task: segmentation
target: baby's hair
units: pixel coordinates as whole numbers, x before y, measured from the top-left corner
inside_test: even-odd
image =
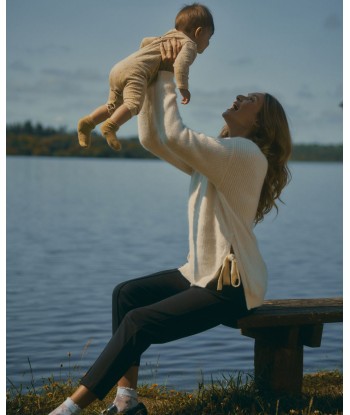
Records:
[[[214,24],[213,17],[209,9],[205,6],[198,3],[192,3],[194,4],[184,6],[179,12],[176,17],[175,22],[175,29],[176,29],[185,33],[190,33],[194,29],[199,28],[197,27],[209,28],[213,31],[211,32],[214,33]]]

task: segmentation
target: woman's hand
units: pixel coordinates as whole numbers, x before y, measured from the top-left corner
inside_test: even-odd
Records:
[[[168,39],[160,44],[161,60],[160,66],[159,70],[169,71],[173,72],[174,71],[173,66],[175,60],[182,47],[180,41],[174,38],[170,39]]]

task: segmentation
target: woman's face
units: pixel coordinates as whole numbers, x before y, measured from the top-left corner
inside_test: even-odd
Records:
[[[246,96],[242,95],[238,95],[230,108],[225,111],[222,115],[225,120],[229,130],[230,136],[239,136],[248,137],[249,134],[256,125],[257,115],[263,106],[265,94],[261,93],[251,93]]]

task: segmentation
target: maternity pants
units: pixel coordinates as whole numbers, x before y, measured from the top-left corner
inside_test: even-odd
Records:
[[[164,343],[205,331],[222,323],[229,317],[233,319],[248,313],[244,296],[243,287],[224,287],[222,291],[215,291],[216,283],[213,287],[203,288],[192,286],[177,269],[172,269],[122,283],[115,288],[113,294],[113,336],[97,360],[82,379],[81,383],[102,400],[112,388],[131,366],[139,366],[141,354],[152,344]]]

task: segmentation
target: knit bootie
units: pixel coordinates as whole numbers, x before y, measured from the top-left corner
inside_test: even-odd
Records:
[[[91,142],[91,135],[90,137],[91,131],[95,128],[95,124],[90,116],[85,116],[87,117],[84,117],[79,120],[77,128],[78,136],[79,143],[81,147],[87,148],[90,146]]]
[[[119,126],[109,118],[101,125],[101,131],[102,135],[106,138],[108,144],[113,150],[118,151],[121,149],[121,144],[119,140],[117,139],[116,134],[119,128]]]

